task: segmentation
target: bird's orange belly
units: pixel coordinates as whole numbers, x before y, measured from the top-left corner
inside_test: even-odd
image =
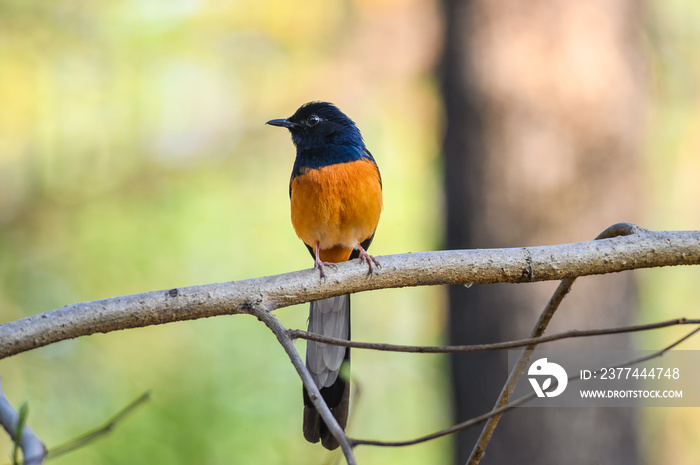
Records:
[[[294,229],[303,242],[313,249],[318,243],[320,250],[320,260],[333,262],[346,261],[357,244],[370,237],[376,229],[382,209],[382,195],[380,178],[376,166],[371,160],[362,160],[331,165],[317,169],[311,169],[291,180],[291,216]]]

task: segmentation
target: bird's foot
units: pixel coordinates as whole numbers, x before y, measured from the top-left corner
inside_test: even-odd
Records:
[[[359,259],[363,262],[367,263],[369,267],[368,275],[373,275],[375,266],[381,267],[380,262],[373,256],[368,254],[362,246],[358,244],[359,255]]]
[[[326,278],[325,269],[326,265],[327,266],[334,269],[337,269],[337,265],[335,263],[331,262],[327,262],[321,261],[318,257],[318,255],[316,255],[315,264],[315,268],[319,270],[321,280]]]

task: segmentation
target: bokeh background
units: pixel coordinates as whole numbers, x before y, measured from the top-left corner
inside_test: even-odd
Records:
[[[434,0],[276,1],[51,1],[13,0],[0,3],[0,322],[11,321],[71,303],[145,291],[249,278],[308,268],[313,264],[289,223],[288,182],[294,151],[286,131],[264,126],[267,119],[290,116],[300,104],[313,99],[333,101],[357,122],[382,171],[386,207],[371,250],[378,255],[439,249],[444,243],[441,142],[443,110],[435,72],[444,39],[440,4]],[[108,437],[53,463],[326,463],[332,455],[301,437],[301,386],[275,338],[252,317],[233,316],[97,335],[56,344],[0,361],[3,389],[16,406],[28,400],[31,426],[51,447],[98,425],[144,391],[151,390],[152,399]],[[649,76],[651,101],[647,125],[639,128],[644,140],[641,181],[642,226],[654,229],[698,229],[700,189],[700,59],[696,52],[700,6],[689,0],[647,4],[643,50]],[[358,388],[349,429],[356,436],[389,440],[411,438],[448,426],[451,422],[448,365],[444,357],[354,351],[353,376]],[[420,288],[374,292],[353,297],[353,337],[359,340],[436,345],[445,341],[445,289]],[[696,409],[657,409],[642,412],[643,457],[651,463],[696,463],[700,457]],[[639,321],[697,315],[697,268],[639,271]],[[451,463],[452,443],[449,438],[401,449],[359,448],[360,463]],[[308,309],[303,305],[276,312],[285,325],[304,328]],[[641,336],[637,342],[645,348],[661,347],[680,330]],[[9,456],[10,441],[0,436],[0,458]],[[700,348],[696,340],[684,348]]]

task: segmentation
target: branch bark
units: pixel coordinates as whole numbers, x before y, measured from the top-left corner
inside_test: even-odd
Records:
[[[0,359],[59,341],[97,333],[229,314],[250,313],[258,305],[271,310],[332,296],[386,288],[446,284],[520,283],[552,280],[662,266],[700,264],[700,231],[678,231],[654,232],[628,225],[637,231],[627,236],[593,241],[549,246],[497,249],[458,250],[401,254],[380,257],[382,265],[370,279],[355,261],[339,264],[337,271],[332,271],[326,280],[320,280],[314,270],[304,270],[274,276],[224,283],[179,288],[111,298],[69,305],[61,308],[0,325]]]

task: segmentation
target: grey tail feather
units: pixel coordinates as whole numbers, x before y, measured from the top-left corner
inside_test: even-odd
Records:
[[[322,363],[323,373],[319,374],[313,372],[319,370],[319,364],[317,358],[323,349],[316,346],[310,349],[310,344],[317,344],[310,340],[307,344],[307,366],[310,370],[323,398],[341,427],[345,429],[347,422],[349,407],[349,375],[350,353],[349,349],[345,349],[343,354],[339,354],[342,358],[342,364],[336,369],[325,369]],[[335,334],[324,334],[330,336],[350,338],[350,294],[311,303],[309,330],[321,334],[325,332],[322,328],[328,328],[333,319],[341,316],[342,320],[330,325],[334,330]],[[305,389],[303,389],[304,406],[303,423],[303,433],[307,441],[314,443],[321,442],[326,449],[333,450],[339,446],[338,442],[332,435],[311,402]],[[329,376],[328,371],[332,371]],[[313,359],[309,360],[310,355]]]

